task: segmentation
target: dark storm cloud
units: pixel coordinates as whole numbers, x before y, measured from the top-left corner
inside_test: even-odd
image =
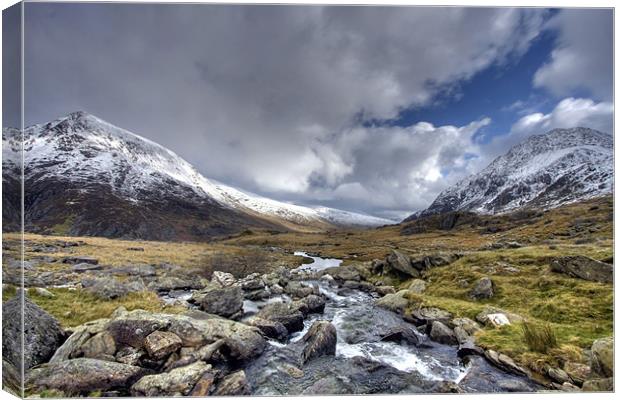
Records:
[[[2,114],[3,126],[21,127],[21,23],[21,5],[17,4],[4,10],[3,11],[2,53],[3,60],[2,81],[2,93],[3,101]]]
[[[187,159],[207,176],[279,199],[321,204],[388,215],[426,206],[445,185],[470,170],[467,153],[479,151],[471,136],[489,121],[481,119],[463,127],[422,125],[401,128],[365,128],[358,122],[394,118],[403,108],[429,105],[438,93],[450,93],[457,83],[494,64],[508,63],[523,54],[542,27],[545,10],[507,9],[246,6],[79,4],[28,4],[27,9],[26,99],[27,123],[44,122],[74,110],[85,110],[122,127],[161,143]]]

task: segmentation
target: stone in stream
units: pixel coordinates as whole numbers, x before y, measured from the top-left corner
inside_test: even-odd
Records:
[[[65,339],[65,334],[57,320],[28,298],[17,295],[2,304],[3,319],[2,330],[2,349],[4,358],[15,366],[22,365],[22,343],[23,345],[23,364],[26,369],[48,361]],[[24,328],[22,331],[22,316],[24,321]],[[22,297],[23,299],[23,310],[22,307]]]
[[[325,308],[326,303],[325,299],[321,296],[311,294],[301,299],[294,301],[293,304],[304,316],[304,318],[307,314],[316,313],[323,313]]]
[[[284,288],[284,292],[295,298],[303,298],[309,295],[314,294],[318,294],[318,290],[311,286],[305,285],[300,282],[294,281],[290,281]]]
[[[246,395],[250,394],[250,389],[246,377],[244,370],[240,370],[225,377],[218,383],[217,387],[213,393],[214,396],[237,396]]]
[[[567,256],[555,259],[550,263],[551,271],[568,275],[572,277],[593,281],[605,283],[613,283],[613,265],[592,259],[588,257],[579,255],[580,256]]]
[[[302,363],[305,363],[310,360],[325,355],[335,355],[337,338],[337,332],[334,325],[327,321],[315,321],[300,341],[305,344],[302,353]]]
[[[411,345],[418,346],[422,343],[420,338],[414,329],[407,326],[400,326],[398,327],[394,327],[389,329],[384,335],[381,339],[381,341],[386,341],[391,342],[411,344]]]
[[[393,294],[388,294],[381,298],[376,301],[376,306],[395,312],[399,314],[403,312],[408,305],[408,301],[405,297],[409,291],[406,290],[402,290],[398,292]]]
[[[277,303],[271,303],[262,308],[256,315],[256,317],[268,320],[279,322],[285,326],[289,333],[291,333],[303,330],[303,314],[291,304],[288,304],[279,302]]]
[[[261,318],[254,316],[245,321],[246,324],[256,327],[266,336],[278,340],[284,340],[288,335],[288,331],[286,327],[280,322]]]
[[[152,375],[148,375],[143,377],[132,386],[130,391],[132,396],[162,397],[163,396],[187,396],[199,380],[212,368],[211,365],[199,361],[192,364],[182,367],[174,369],[168,372]]]
[[[52,389],[61,391],[66,396],[85,395],[97,390],[104,391],[127,388],[143,376],[149,373],[147,369],[120,363],[88,358],[78,358],[56,363],[44,364],[29,371],[26,377],[26,386],[34,392],[39,392]]]
[[[453,345],[458,345],[459,343],[455,334],[450,328],[439,321],[433,321],[431,327],[430,334],[430,338],[435,341],[442,344]]]
[[[241,288],[236,286],[226,287],[219,287],[212,285],[204,289],[193,293],[192,297],[192,301],[198,304],[201,309],[208,313],[218,315],[226,318],[237,319],[243,314],[243,292]]]

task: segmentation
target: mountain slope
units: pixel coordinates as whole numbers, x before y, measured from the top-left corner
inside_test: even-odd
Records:
[[[334,225],[361,224],[378,225],[387,221],[345,212],[335,221],[326,218],[321,210],[292,205],[249,194],[205,178],[188,163],[169,150],[151,141],[112,125],[87,113],[77,112],[46,124],[36,125],[26,128],[24,134],[25,219],[27,231],[64,231],[71,234],[158,239],[189,239],[233,233],[249,227],[257,227],[282,230],[286,228],[313,229],[330,227]],[[3,130],[3,179],[7,196],[19,192],[19,131],[8,128]],[[15,212],[7,212],[4,230],[13,226],[18,219]]]
[[[545,134],[532,136],[512,148],[505,154],[497,158],[482,171],[466,179],[442,192],[428,209],[413,215],[405,220],[453,211],[471,211],[484,214],[493,214],[506,212],[525,207],[549,208],[610,193],[613,191],[613,138],[609,135],[592,129],[579,127],[571,129],[555,129]]]

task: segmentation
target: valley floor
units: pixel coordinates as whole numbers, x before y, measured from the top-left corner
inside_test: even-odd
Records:
[[[447,226],[435,220],[420,221],[374,229],[308,233],[276,233],[257,230],[209,243],[181,243],[130,241],[88,237],[68,237],[25,234],[25,260],[24,279],[31,300],[58,320],[62,328],[71,332],[87,322],[109,317],[122,305],[128,312],[141,309],[151,313],[176,315],[187,313],[186,291],[200,291],[212,284],[214,271],[231,273],[243,289],[246,301],[253,296],[264,301],[260,287],[249,290],[246,276],[270,276],[282,283],[283,269],[290,270],[312,260],[292,253],[299,251],[318,256],[343,260],[342,267],[353,275],[345,276],[333,269],[328,271],[336,280],[343,296],[352,288],[386,296],[376,301],[433,336],[434,322],[439,321],[456,331],[455,320],[466,318],[478,327],[467,334],[485,357],[493,362],[491,350],[508,357],[534,379],[548,388],[564,390],[609,390],[611,383],[605,349],[592,348],[593,344],[613,335],[613,283],[589,280],[553,271],[550,266],[556,260],[571,256],[582,256],[613,265],[613,200],[609,196],[546,211],[521,213],[492,217],[459,216]],[[21,279],[19,258],[21,234],[3,234],[3,304],[15,296]],[[408,265],[417,265],[410,274],[398,269],[398,255],[404,256]],[[486,316],[499,314],[507,318],[509,323],[494,323]],[[283,287],[284,293],[301,300],[308,297],[289,293],[289,283],[269,287]],[[507,362],[495,362],[502,369],[516,371]],[[489,287],[481,287],[480,282],[489,280]],[[238,320],[239,316],[225,315]]]

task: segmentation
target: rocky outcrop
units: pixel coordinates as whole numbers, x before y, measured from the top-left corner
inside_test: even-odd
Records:
[[[614,348],[613,337],[606,337],[608,338],[597,339],[593,344],[591,348],[592,355],[591,362],[591,370],[603,377],[613,377],[614,365],[614,355],[613,357]]]
[[[2,332],[3,341],[2,345],[3,357],[15,366],[22,365],[22,355],[21,350],[23,344],[23,366],[27,369],[47,361],[52,357],[57,348],[61,345],[65,338],[65,334],[57,320],[33,302],[27,296],[23,300],[24,309],[22,309],[22,296],[16,296],[2,304],[3,321]],[[24,323],[22,332],[22,316]]]
[[[598,261],[585,256],[567,256],[555,259],[550,264],[552,272],[562,273],[576,278],[604,283],[613,283],[613,265]]]
[[[304,348],[302,352],[302,364],[312,359],[325,355],[335,355],[336,350],[337,334],[335,326],[327,321],[315,321],[308,331],[301,340],[304,344]]]

